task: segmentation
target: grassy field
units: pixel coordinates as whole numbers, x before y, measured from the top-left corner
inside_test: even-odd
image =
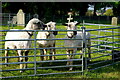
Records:
[[[102,68],[87,72],[87,74],[83,75],[81,73],[71,74],[64,74],[52,75],[42,76],[28,77],[28,76],[23,78],[41,78],[46,80],[46,78],[103,78],[112,79],[110,78],[114,79],[119,78],[120,80],[120,64],[116,64],[114,65]],[[77,71],[81,71],[82,70],[81,67],[74,67],[73,71],[68,71],[68,68],[55,68],[43,69],[39,69],[37,70],[37,74],[52,73],[69,72]],[[18,72],[20,71],[16,71],[2,72],[1,75],[2,77],[11,76],[26,75],[30,75],[34,74],[34,71],[32,70],[27,70],[23,73]],[[43,63],[43,65],[42,66],[45,67],[66,65],[66,62],[54,62],[54,64],[53,62],[51,66],[49,63]],[[106,57],[96,58],[98,59],[94,59],[89,63],[93,63],[106,60],[111,60],[111,56],[104,56]],[[7,67],[6,67],[3,65],[2,64],[2,68],[3,70],[12,69],[19,69],[19,65],[17,64],[12,64]],[[92,54],[92,58],[104,55],[104,54],[111,53],[110,51],[103,51],[103,52]],[[103,32],[99,33],[98,31],[93,31],[89,33],[93,34],[98,35],[98,34],[101,36],[105,35],[107,36],[112,34],[108,32],[106,34]],[[64,44],[64,40],[57,40],[56,43],[56,47],[65,47],[63,46]],[[91,66],[87,67],[91,69],[94,68],[101,66],[108,63],[112,63],[112,61],[107,61],[109,62],[104,63]],[[62,35],[67,33],[65,32],[59,32],[57,36],[55,37],[58,38],[64,38],[65,35]],[[58,49],[56,50],[57,54],[65,54],[65,49]],[[97,26],[86,26],[87,30],[88,28],[93,29],[98,29],[100,27]],[[57,56],[57,60],[66,59],[67,59],[66,56]],[[65,27],[60,25],[59,26],[58,24],[57,29],[61,30],[65,30]],[[17,58],[11,58],[10,57],[9,62],[17,62]],[[9,56],[17,56],[13,54],[16,52],[10,51],[9,54]],[[29,62],[34,61],[34,57],[29,57],[28,63]],[[34,64],[28,64],[28,68],[33,68],[34,66]],[[1,30],[6,30],[10,28],[4,26],[4,27],[1,28]],[[110,41],[113,39],[110,39],[102,38],[99,40],[104,40],[106,39],[106,41]],[[81,62],[79,61],[74,62],[75,65],[81,64]],[[29,56],[34,54],[34,52],[32,49],[29,54]],[[14,27],[14,29],[21,29],[24,27],[20,27],[21,26],[17,27]],[[40,51],[38,49],[37,51],[37,55],[40,55]],[[75,59],[77,59],[81,56],[77,55],[76,54]],[[93,41],[92,42],[93,44],[97,44],[99,42]],[[95,51],[97,51],[97,49],[92,48],[92,52]],[[41,58],[37,57],[36,61],[40,61],[40,59]],[[41,67],[41,65],[42,64],[37,64],[37,67]],[[2,56],[4,56],[4,50],[1,55]],[[118,44],[114,44],[117,48],[117,46],[119,46]],[[0,33],[0,34],[5,35],[5,31],[4,33]],[[105,28],[104,26],[101,26],[100,28]],[[118,29],[113,30],[115,31],[118,32]],[[4,46],[4,45],[0,47],[4,49]],[[1,39],[4,39],[4,36],[2,36]],[[78,28],[79,30],[81,26],[78,26]],[[2,59],[2,61],[4,64],[4,59]],[[94,36],[91,36],[91,38],[94,38]],[[101,45],[104,42],[100,42]],[[119,41],[118,39],[114,41]],[[107,27],[106,28],[110,28],[111,27]],[[116,35],[119,33],[115,33]],[[4,43],[3,41],[2,44],[5,44]],[[110,45],[114,45],[112,44],[110,44]],[[108,30],[111,31],[112,31],[112,30]],[[34,46],[33,44],[32,46]]]

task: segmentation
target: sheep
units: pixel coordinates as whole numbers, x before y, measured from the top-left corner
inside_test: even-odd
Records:
[[[74,55],[70,55],[72,56],[68,55],[71,54],[76,53],[78,49],[81,50],[83,49],[81,48],[73,48],[76,47],[82,47],[82,40],[65,40],[64,42],[64,46],[67,47],[74,47],[72,48],[67,48],[66,50],[66,54],[68,54],[67,57],[69,59],[74,59]],[[67,33],[66,38],[71,39],[83,39],[83,33],[80,31],[67,31]],[[70,22],[63,25],[67,26],[67,30],[76,30],[77,29],[76,25],[80,24],[79,23],[75,21],[76,22]],[[88,32],[86,32],[86,39],[88,39],[86,43],[86,47],[88,48],[89,58],[91,58],[91,54],[90,56],[91,51],[89,46],[91,45],[90,37],[90,33]],[[69,61],[68,60],[67,65],[72,65],[73,63],[73,61]],[[74,68],[70,67],[69,70],[72,70]]]
[[[48,26],[44,29],[47,30],[49,30],[44,32],[42,31],[43,32],[38,32],[37,37],[37,39],[54,39],[55,37],[56,34],[57,36],[57,31],[49,31],[50,30],[56,30],[56,26],[54,25],[57,23],[50,21],[52,22],[48,22],[46,25]],[[53,47],[55,47],[55,40],[38,40],[37,42],[40,48]],[[40,49],[41,55],[47,55],[47,49]],[[50,54],[52,55],[56,54],[56,53],[55,49],[50,49]],[[44,60],[48,60],[48,56],[41,56],[41,60],[43,61]],[[50,60],[55,60],[55,56],[50,56],[50,58],[49,56]]]
[[[26,30],[33,30],[44,29],[45,27],[46,26],[42,23],[44,22],[42,22],[38,19],[36,18],[34,18],[30,20],[24,29],[21,29],[26,31],[24,32],[7,32],[6,37],[5,35],[5,40],[11,40],[18,39],[16,40],[23,39],[30,39],[32,37],[33,33],[34,32],[28,31]],[[30,48],[31,44],[31,41],[6,41],[5,44],[5,49],[23,49]],[[18,56],[23,56],[23,53],[25,53],[25,56],[27,56],[29,52],[29,50],[17,50]],[[27,64],[23,65],[24,64],[20,64],[20,69],[27,68]],[[5,57],[8,56],[8,50],[5,50]],[[20,57],[20,62],[23,62],[24,60],[24,58],[22,57]],[[8,63],[8,58],[5,58],[5,63]],[[26,63],[28,61],[28,57],[26,57],[25,58]],[[13,30],[20,30],[18,29],[10,29]],[[20,72],[23,72],[23,70],[20,70]]]

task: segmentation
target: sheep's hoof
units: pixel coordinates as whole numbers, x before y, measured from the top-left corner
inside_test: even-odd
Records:
[[[50,65],[52,65],[52,62],[50,62]]]
[[[89,62],[93,61],[91,60],[90,58]]]
[[[69,71],[72,71],[73,68],[71,68],[73,67],[69,68]]]
[[[23,73],[25,71],[21,70],[20,69],[20,73]]]
[[[8,65],[5,65],[5,67],[8,67]]]
[[[55,55],[52,59],[53,60],[57,59],[56,58]]]
[[[66,66],[67,64],[67,66],[71,64],[68,62],[67,62]]]
[[[40,63],[39,66],[43,66],[43,63]]]
[[[91,58],[88,58],[88,62],[91,62],[92,61]]]

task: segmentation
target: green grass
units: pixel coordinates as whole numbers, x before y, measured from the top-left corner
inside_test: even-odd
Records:
[[[87,74],[83,75],[81,73],[71,74],[66,74],[52,75],[42,76],[28,77],[28,76],[23,78],[43,78],[41,79],[50,78],[110,78],[108,79],[113,78],[113,79],[116,78],[120,78],[119,75],[120,77],[120,68],[119,70],[120,64],[116,64],[111,66],[106,67],[91,71],[87,72]],[[54,69],[50,68],[52,69],[39,69],[37,70],[37,74],[52,73],[69,72],[71,71],[68,71],[68,68],[52,68]],[[32,70],[26,70],[25,72],[21,73],[18,71],[2,72],[1,76],[4,77],[9,76],[26,75],[30,75],[34,74],[34,71]],[[53,62],[51,66],[49,63],[43,63],[43,65],[39,64],[37,64],[37,67],[41,67],[42,66],[46,67],[53,66],[59,66],[66,65],[66,62],[54,62],[54,64]],[[102,61],[107,60],[111,60],[111,56],[105,56],[105,57],[94,59],[89,63],[93,63]],[[6,67],[3,65],[2,64],[2,68],[3,70],[12,69],[19,69],[19,65],[17,64],[13,64]],[[100,52],[100,55],[99,53],[91,54],[92,56],[92,58],[104,55],[104,54],[111,53],[110,51],[103,51],[105,52]],[[87,67],[91,69],[101,66],[102,66],[106,64],[113,63],[112,61],[107,61],[109,62],[104,63],[91,66]],[[63,47],[64,43],[64,40],[57,40],[56,43],[56,47]],[[57,54],[66,54],[65,49],[58,49],[56,50]],[[96,26],[86,26],[86,30],[88,28],[94,29],[98,29],[100,27]],[[65,56],[57,56],[57,60],[66,59],[68,58]],[[9,62],[18,62],[17,59],[18,58],[11,58],[10,57]],[[82,70],[81,67],[75,67],[74,66],[73,71],[80,71]],[[60,29],[65,30],[65,27],[60,25],[56,27],[58,28],[56,29],[62,30]],[[15,52],[11,51],[9,52],[9,56],[16,56]],[[29,62],[34,61],[34,57],[29,57],[28,63]],[[89,32],[92,34],[98,35],[98,31],[91,31],[93,32]],[[65,35],[57,35],[56,38],[64,38]],[[34,64],[28,64],[28,68],[33,68],[34,66]],[[9,27],[5,26],[0,29],[2,30],[7,30],[8,28]],[[29,56],[32,55],[34,55],[34,51],[30,50]],[[101,38],[100,40],[102,40],[106,39],[106,41],[111,41],[112,39]],[[75,61],[74,64],[81,64],[81,62],[79,61]],[[24,27],[20,27],[21,26],[17,27],[14,27],[15,30],[15,28],[17,29],[21,29]],[[38,49],[37,51],[37,55],[40,55],[40,51]],[[66,32],[59,32],[59,34],[66,34]],[[102,32],[101,31],[100,36],[103,36],[104,34],[104,32]],[[77,59],[81,56],[77,55],[74,57]],[[40,61],[40,58],[38,57],[37,56],[36,61]],[[106,32],[106,36],[110,35],[112,34],[108,32],[107,34]],[[92,51],[97,51],[96,49],[92,48]],[[94,41],[93,43],[97,44],[99,42]],[[3,52],[1,55],[2,56],[4,56],[4,50]],[[1,39],[4,39],[4,36],[2,36]],[[79,30],[81,26],[78,26],[78,28]],[[103,26],[101,26],[101,28],[106,28]],[[0,34],[6,34],[6,32],[2,33]],[[3,64],[4,63],[4,59],[2,59]],[[3,48],[4,49],[4,45],[0,48]],[[116,46],[120,46],[120,45],[117,45],[113,44]],[[114,31],[118,31],[117,29]],[[5,43],[3,42],[2,42],[3,44]],[[119,40],[114,40],[117,41]],[[32,46],[33,48],[33,43]],[[112,45],[111,43],[110,45]],[[93,36],[92,37],[93,39]],[[102,42],[101,43],[102,45]],[[62,46],[59,46],[60,45]],[[79,51],[78,52],[79,54]]]

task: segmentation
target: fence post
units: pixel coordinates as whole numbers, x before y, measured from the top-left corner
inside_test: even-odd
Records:
[[[7,23],[8,25],[8,29],[10,29],[11,20],[10,22],[11,15],[9,13],[9,19]]]
[[[36,50],[37,52],[36,45],[36,38],[37,34],[35,30],[34,32],[34,75],[38,74],[37,73],[37,69],[36,62],[36,52],[37,54]]]
[[[114,29],[112,29],[112,61],[114,62],[115,61],[114,56]]]
[[[98,36],[97,37],[99,37],[100,36],[100,33],[101,31],[100,30],[98,31]],[[100,39],[98,38],[98,42],[97,43],[98,43],[98,45],[100,44]],[[100,51],[100,46],[98,46],[98,51]],[[101,26],[99,25],[99,29],[101,29]],[[98,52],[99,53],[99,52]]]
[[[83,52],[82,61],[82,72],[83,70],[86,74],[87,70],[87,62],[86,49],[86,34],[85,27],[81,27],[82,31],[82,39],[83,37],[82,42],[82,54]]]

